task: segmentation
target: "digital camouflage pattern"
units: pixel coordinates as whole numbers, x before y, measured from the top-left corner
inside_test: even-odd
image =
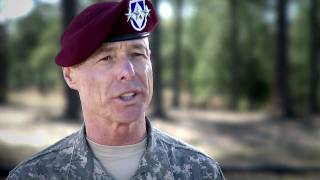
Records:
[[[147,180],[164,179],[179,179],[183,180],[188,179],[206,179],[223,180],[224,178],[221,170],[217,162],[206,155],[196,150],[190,146],[175,139],[155,128],[151,126],[150,122],[147,119],[147,148],[141,160],[138,170],[131,179]],[[108,173],[94,155],[87,143],[85,135],[84,124],[79,131],[65,138],[60,141],[21,163],[14,169],[12,170],[7,178],[8,180],[23,179],[23,180],[30,179],[52,180],[69,179],[83,179],[110,180],[114,179],[110,173]]]

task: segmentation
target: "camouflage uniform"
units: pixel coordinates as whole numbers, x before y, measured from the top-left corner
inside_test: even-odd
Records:
[[[222,172],[217,162],[188,145],[176,140],[157,129],[151,126],[150,122],[147,119],[147,148],[141,160],[138,170],[131,179],[151,180],[152,179],[214,179],[219,180],[224,179]],[[14,169],[10,173],[7,179],[60,179],[104,179],[109,180],[114,179],[111,174],[107,172],[94,155],[92,151],[89,147],[86,141],[84,125],[79,131],[65,138],[20,164]]]

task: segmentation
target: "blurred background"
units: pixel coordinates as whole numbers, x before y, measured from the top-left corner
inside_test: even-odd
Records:
[[[153,0],[158,10],[161,21],[160,25],[151,37],[152,59],[154,74],[154,96],[149,112],[154,125],[174,136],[184,140],[205,152],[219,161],[227,179],[320,179],[320,173],[319,60],[320,39],[319,34],[319,0]],[[41,150],[78,129],[81,124],[81,111],[77,94],[66,87],[62,77],[60,68],[55,65],[54,58],[59,49],[59,38],[61,33],[75,15],[90,4],[99,1],[89,0],[0,0],[0,177],[5,178],[10,170],[23,159]]]

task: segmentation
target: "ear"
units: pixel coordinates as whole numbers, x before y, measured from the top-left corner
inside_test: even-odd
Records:
[[[77,83],[75,76],[75,70],[71,67],[62,67],[63,75],[65,81],[68,85],[71,88],[75,90],[77,90],[77,85],[76,81]]]

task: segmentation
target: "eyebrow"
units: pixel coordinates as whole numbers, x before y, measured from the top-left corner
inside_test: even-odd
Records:
[[[147,47],[142,44],[132,44],[134,45],[130,45],[129,48],[130,49],[135,49],[144,50],[146,52],[150,51],[149,50]]]
[[[99,51],[99,53],[107,51],[105,52],[107,52],[115,50],[117,48],[114,46],[102,46]]]

